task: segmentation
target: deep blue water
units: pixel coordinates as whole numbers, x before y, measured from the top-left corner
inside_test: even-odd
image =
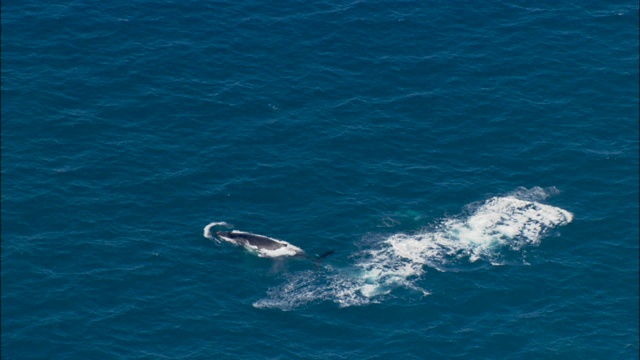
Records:
[[[323,1],[319,2],[75,1],[66,2],[4,1],[2,7],[2,359],[102,359],[637,359],[639,350],[638,5],[636,1],[503,1]],[[264,258],[229,243],[207,240],[202,228],[223,220],[239,230],[286,240],[312,255],[337,250],[321,263],[299,258]]]

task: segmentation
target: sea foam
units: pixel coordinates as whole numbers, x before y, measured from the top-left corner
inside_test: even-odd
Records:
[[[493,197],[483,202],[468,204],[466,214],[446,218],[427,229],[412,234],[398,233],[379,239],[365,249],[353,255],[355,262],[351,267],[337,269],[327,266],[316,272],[306,271],[289,275],[286,282],[269,290],[266,298],[253,303],[257,307],[272,307],[288,310],[310,302],[331,301],[342,307],[367,304],[381,301],[396,288],[402,287],[411,289],[428,296],[428,291],[419,287],[417,283],[428,268],[446,272],[454,265],[482,260],[492,265],[504,265],[503,251],[519,252],[524,246],[535,246],[554,228],[568,224],[573,220],[573,214],[563,209],[538,202],[558,190],[535,188],[530,190],[520,189],[510,195]]]

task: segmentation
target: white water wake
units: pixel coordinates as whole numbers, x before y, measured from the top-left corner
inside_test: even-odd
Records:
[[[307,271],[291,274],[285,283],[269,290],[267,298],[257,301],[253,306],[261,308],[265,307],[289,310],[308,303],[322,301],[332,301],[343,307],[379,302],[394,289],[401,287],[412,289],[428,295],[427,291],[415,285],[428,267],[444,272],[462,262],[474,262],[482,259],[493,265],[503,265],[503,252],[519,252],[523,246],[537,245],[552,229],[570,223],[574,217],[571,213],[560,208],[542,204],[537,201],[545,198],[558,190],[534,188],[530,190],[521,189],[514,193],[503,197],[493,197],[482,203],[469,204],[467,214],[444,219],[431,229],[412,234],[399,233],[380,240],[367,249],[354,255],[356,261],[352,268],[344,269],[334,269],[326,267],[320,271]]]

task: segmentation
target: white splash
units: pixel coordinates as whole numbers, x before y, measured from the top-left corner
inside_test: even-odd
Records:
[[[204,227],[203,234],[204,237],[209,239],[212,240],[216,240],[216,239],[211,233],[211,228],[218,226],[232,227],[233,226],[225,222],[212,222],[210,223]]]
[[[495,197],[488,200],[468,217],[446,219],[433,231],[427,231],[413,235],[397,234],[390,237],[384,243],[390,246],[394,255],[437,268],[438,263],[445,263],[452,257],[459,258],[467,256],[472,263],[481,258],[491,261],[495,252],[506,246],[513,250],[518,250],[525,245],[538,245],[541,239],[550,229],[567,224],[572,221],[573,215],[566,210],[532,201],[521,200],[511,196],[505,197]]]
[[[298,256],[305,253],[302,249],[291,244],[287,244],[286,246],[273,250],[259,248],[254,246],[249,245],[245,246],[251,251],[256,253],[260,257],[274,258],[290,256],[290,257],[294,256]]]
[[[503,265],[503,252],[518,252],[524,246],[536,246],[549,231],[556,227],[565,225],[573,221],[573,215],[566,210],[537,202],[558,191],[554,188],[542,189],[537,187],[530,190],[522,188],[511,194],[503,197],[492,197],[484,202],[467,205],[467,214],[444,219],[431,228],[414,234],[398,233],[376,242],[366,250],[354,254],[355,263],[351,268],[335,269],[326,267],[316,272],[304,272],[292,274],[285,283],[268,291],[268,298],[257,301],[254,306],[259,308],[270,307],[288,310],[311,302],[332,301],[343,307],[380,302],[395,289],[402,287],[417,291],[427,296],[429,292],[416,285],[427,268],[445,271],[461,264],[483,260],[493,265]]]

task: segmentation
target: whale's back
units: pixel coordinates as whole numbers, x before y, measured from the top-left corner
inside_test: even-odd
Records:
[[[228,232],[217,232],[218,236],[224,239],[229,239],[239,245],[248,245],[262,249],[271,250],[275,250],[291,245],[283,241],[275,239],[260,235],[237,231],[230,231]]]

